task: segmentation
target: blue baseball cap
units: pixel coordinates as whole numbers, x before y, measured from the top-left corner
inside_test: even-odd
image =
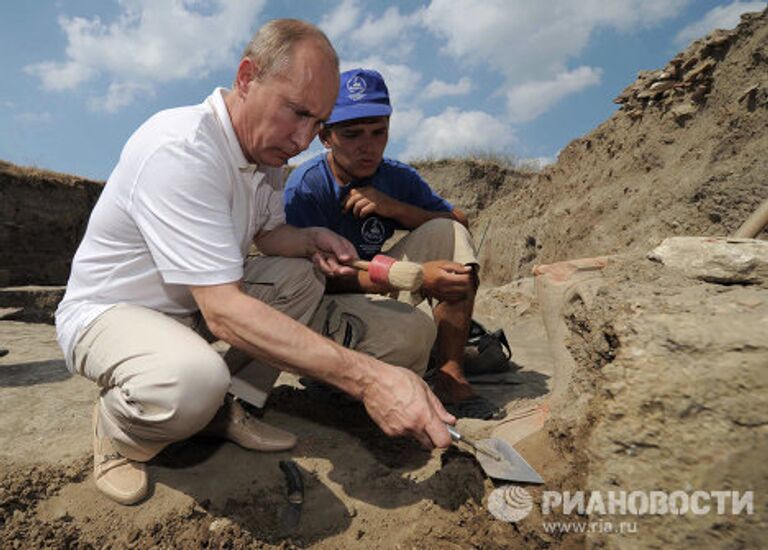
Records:
[[[353,119],[381,116],[388,116],[392,113],[387,87],[381,74],[377,71],[358,68],[343,72],[340,76],[340,90],[333,111],[325,124],[329,125]]]

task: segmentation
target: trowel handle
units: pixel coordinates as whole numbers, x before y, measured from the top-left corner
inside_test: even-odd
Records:
[[[462,434],[453,426],[446,424],[446,427],[453,441],[457,443],[460,441],[463,441],[473,449],[476,451],[487,452],[483,448],[478,446],[474,440],[467,437]]]
[[[475,441],[463,435],[453,426],[446,424],[446,427],[453,441],[457,443],[460,441],[464,441],[468,445],[477,452],[482,453],[498,461],[501,460],[501,456],[492,450],[480,445]]]
[[[446,424],[446,427],[451,437],[454,442],[458,442],[462,440],[463,438],[462,434],[454,427],[450,425]]]

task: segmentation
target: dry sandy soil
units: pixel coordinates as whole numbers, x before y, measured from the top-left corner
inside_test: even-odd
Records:
[[[172,446],[151,463],[152,497],[136,507],[121,507],[99,496],[90,478],[90,411],[96,391],[89,382],[67,374],[50,325],[23,322],[45,316],[46,300],[1,304],[0,343],[12,351],[0,361],[0,546],[11,548],[238,548],[242,547],[383,548],[666,548],[670,547],[759,548],[768,534],[768,286],[764,257],[752,280],[705,280],[646,257],[664,238],[679,235],[730,235],[768,194],[768,12],[748,16],[733,32],[720,32],[695,43],[661,70],[645,72],[616,99],[622,107],[600,127],[566,147],[556,164],[536,174],[484,162],[440,161],[419,166],[429,181],[472,215],[475,236],[483,235],[483,282],[476,314],[489,328],[504,327],[513,347],[513,370],[504,383],[478,385],[480,391],[509,410],[507,419],[495,422],[463,421],[460,426],[470,435],[505,437],[544,476],[544,487],[525,486],[535,503],[530,514],[516,523],[497,520],[488,510],[489,499],[502,484],[486,479],[470,454],[456,449],[427,453],[409,441],[384,438],[356,404],[308,393],[294,377],[283,375],[266,409],[265,420],[298,433],[301,442],[294,451],[274,455],[249,453],[232,445],[194,439]],[[753,513],[621,516],[542,514],[543,491],[754,491]],[[19,206],[56,182],[70,190],[67,201],[86,212],[98,190],[92,183],[1,166],[2,202],[17,200],[1,240],[11,246],[20,235],[38,235],[43,216]],[[24,280],[19,262],[1,265],[10,284],[56,284],[83,220],[74,215],[60,222],[59,258],[35,280]],[[307,490],[299,526],[289,528],[282,519],[287,503],[278,460],[290,457],[301,467]],[[532,279],[532,266],[597,255],[609,257],[587,269],[540,268]],[[587,533],[546,532],[544,520],[598,525]],[[607,522],[635,524],[632,533],[605,533]],[[26,241],[22,249],[31,264],[36,246]]]

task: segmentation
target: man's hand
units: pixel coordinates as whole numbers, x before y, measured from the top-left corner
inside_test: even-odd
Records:
[[[301,229],[287,224],[282,224],[269,231],[262,232],[254,237],[254,242],[261,252],[269,256],[303,257],[311,259],[315,264],[326,276],[333,277],[341,275],[350,275],[357,273],[355,269],[344,265],[358,258],[354,245],[347,240],[329,229],[318,227],[313,227]]]
[[[399,202],[371,186],[366,186],[358,188],[352,188],[342,203],[344,213],[352,212],[355,217],[363,218],[375,213],[384,218],[395,218],[397,206]]]
[[[379,370],[376,378],[363,392],[362,399],[368,414],[388,436],[411,436],[418,440],[424,448],[430,449],[434,447],[444,448],[451,444],[451,439],[444,423],[455,424],[456,420],[454,416],[448,413],[423,380],[412,372],[401,367],[390,366],[390,368]]]
[[[314,264],[328,277],[333,277],[356,274],[357,270],[345,264],[359,257],[353,244],[343,237],[328,229],[319,227],[306,228],[308,240],[307,256],[311,258]]]
[[[458,301],[464,299],[472,289],[472,268],[455,262],[444,260],[423,263],[424,280],[422,286],[422,290],[427,296],[435,298],[441,301]]]

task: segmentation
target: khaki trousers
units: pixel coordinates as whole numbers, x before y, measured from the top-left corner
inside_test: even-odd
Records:
[[[373,356],[388,363],[407,368],[422,376],[426,370],[430,354],[436,335],[436,327],[431,314],[431,309],[421,294],[404,291],[388,296],[369,294],[328,294],[324,296],[310,324],[311,328],[342,345]],[[464,226],[453,220],[439,217],[424,224],[409,233],[384,253],[397,259],[421,263],[437,260],[450,260],[466,265],[478,264],[472,237]]]
[[[108,310],[94,320],[82,333],[75,348],[74,361],[76,371],[97,383],[100,388],[100,425],[119,453],[138,462],[149,460],[170,443],[190,437],[208,424],[222,403],[231,383],[230,370],[254,370],[262,384],[265,397],[280,371],[253,361],[238,350],[232,348],[223,359],[208,343],[213,339],[200,316],[174,317],[140,306],[121,304]],[[266,257],[256,257],[246,263],[243,284],[245,292],[305,324],[312,316],[325,289],[324,279],[309,261],[302,259]]]

